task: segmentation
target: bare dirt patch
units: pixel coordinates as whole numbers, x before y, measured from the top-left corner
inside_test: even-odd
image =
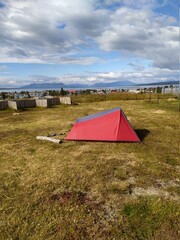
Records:
[[[77,202],[75,203],[79,205],[84,204],[92,201],[89,201],[91,200],[86,197],[86,193],[80,192],[65,191],[60,193],[57,192],[52,195],[50,199],[53,203],[53,201],[58,201],[60,205],[64,205],[69,203],[70,202]]]
[[[158,114],[164,114],[166,112],[163,110],[155,110],[157,111],[153,111],[153,113]]]
[[[175,200],[179,200],[180,199],[178,195],[176,194],[171,194],[168,192],[164,190],[157,188],[153,187],[149,187],[145,189],[144,188],[136,187],[134,188],[133,188],[132,192],[132,196],[154,196],[163,197],[167,199]]]
[[[176,101],[176,99],[174,98],[169,98],[166,100],[171,101]]]

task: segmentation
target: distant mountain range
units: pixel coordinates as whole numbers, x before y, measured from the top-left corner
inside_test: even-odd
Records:
[[[129,81],[115,81],[117,82],[113,82],[105,83],[101,82],[93,84],[65,84],[61,82],[57,83],[34,83],[24,86],[21,87],[21,89],[42,89],[65,88],[87,88],[108,87],[128,86],[131,86],[136,85],[133,82]]]
[[[119,81],[104,83],[106,82],[100,82],[93,84],[82,84],[78,83],[70,84],[64,84],[63,82],[55,83],[34,83],[17,88],[13,87],[14,88],[0,88],[1,89],[5,90],[12,89],[52,89],[58,89],[63,88],[67,89],[72,88],[94,88],[116,88],[124,86],[124,87],[131,86],[141,86],[160,85],[170,85],[179,84],[179,82],[178,81],[170,80],[168,81],[161,82],[147,83],[149,84],[145,83],[135,84],[134,82],[130,81]]]
[[[144,83],[142,84],[137,84],[142,86],[143,85],[149,86],[147,85],[170,85],[179,84],[179,81],[171,80],[173,81],[171,81],[157,82],[145,84]]]

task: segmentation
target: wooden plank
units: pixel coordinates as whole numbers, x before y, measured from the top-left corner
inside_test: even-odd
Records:
[[[50,137],[42,136],[37,136],[36,138],[37,140],[41,140],[50,141],[56,143],[61,143],[62,141],[63,140],[55,139]]]

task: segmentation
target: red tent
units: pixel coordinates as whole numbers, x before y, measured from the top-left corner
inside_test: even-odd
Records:
[[[121,108],[118,107],[113,109],[101,112],[81,118],[77,119],[73,127],[66,137],[65,139],[67,140],[86,141],[114,141],[118,142],[122,141],[127,142],[140,142],[140,140],[131,126]]]

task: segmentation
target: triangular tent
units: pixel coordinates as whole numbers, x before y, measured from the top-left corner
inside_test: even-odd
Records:
[[[114,141],[121,142],[119,141],[130,142],[140,142],[140,140],[131,126],[121,108],[118,107],[113,109],[101,112],[81,118],[77,119],[73,127],[65,139],[67,140],[84,141]]]

